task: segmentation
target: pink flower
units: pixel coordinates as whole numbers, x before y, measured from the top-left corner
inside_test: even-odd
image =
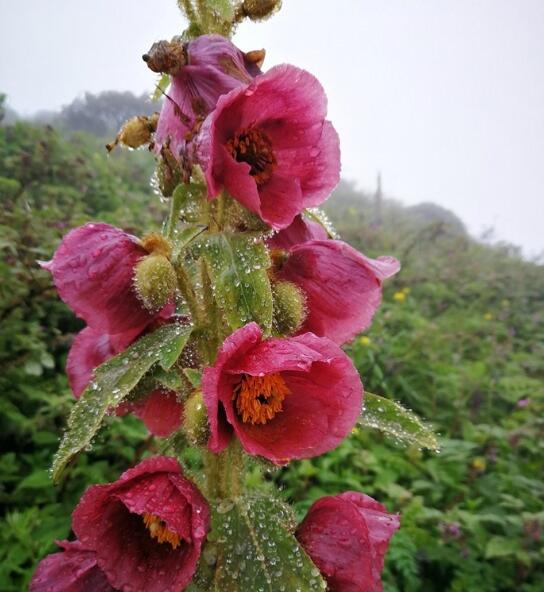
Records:
[[[57,545],[62,548],[62,552],[51,554],[44,558],[37,567],[29,587],[29,592],[111,592],[115,589],[110,585],[104,573],[98,566],[95,552],[84,548],[80,541],[57,541]]]
[[[389,540],[400,525],[399,514],[387,514],[385,507],[370,497],[358,492],[347,492],[340,495],[323,497],[313,504],[296,532],[297,539],[326,579],[330,592],[382,592],[381,575]]]
[[[225,448],[234,433],[247,453],[262,456],[279,465],[291,460],[316,456],[335,448],[352,429],[361,410],[363,391],[358,374],[349,358],[338,346],[329,340],[309,333],[293,338],[262,340],[262,331],[256,323],[251,323],[234,332],[223,343],[214,366],[204,369],[202,382],[203,396],[207,409],[211,435],[207,446],[213,452],[219,452]]]
[[[337,240],[327,240],[325,230],[316,223],[303,221],[302,217],[297,217],[290,226],[270,239],[269,246],[272,250],[272,258],[276,263],[276,279],[293,282],[302,289],[307,298],[307,316],[300,331],[310,331],[320,336],[326,336],[341,345],[369,326],[373,316],[380,304],[382,293],[382,281],[398,272],[401,266],[395,258],[387,256],[371,259],[363,255],[344,242]]]
[[[80,396],[92,379],[94,371],[97,367],[112,357],[122,352],[141,334],[140,330],[136,335],[133,331],[115,335],[111,335],[86,327],[75,337],[68,355],[66,369],[70,385],[76,399]],[[132,412],[143,421],[149,431],[156,436],[163,437],[168,436],[179,428],[182,420],[183,406],[177,399],[176,393],[166,390],[154,390],[142,399],[137,401],[123,402],[115,411],[117,415],[123,415]],[[171,307],[165,307],[170,311]]]
[[[215,197],[224,188],[237,200],[275,229],[285,228],[292,222],[293,218],[305,208],[318,205],[326,199],[339,180],[340,157],[338,136],[331,123],[325,120],[327,106],[325,93],[317,79],[307,72],[289,65],[281,65],[256,78],[246,87],[237,88],[219,99],[217,106],[203,124],[199,140],[199,157],[204,169],[210,198]]]
[[[164,457],[155,457],[144,460],[134,468],[124,472],[118,480],[109,484],[92,486],[85,492],[73,513],[72,522],[73,529],[83,545],[96,553],[96,561],[113,587],[125,592],[140,590],[151,592],[177,591],[184,589],[192,579],[209,526],[209,510],[206,500],[195,486],[185,478],[176,459]]]
[[[227,39],[219,35],[201,35],[185,45],[186,63],[173,78],[162,108],[155,136],[156,145],[159,149],[169,137],[171,151],[177,157],[205,118],[215,107],[220,96],[242,85],[248,84],[254,76],[260,74],[259,68],[241,51]]]
[[[137,296],[133,284],[134,267],[139,260],[148,254],[136,237],[130,235],[119,229],[104,223],[88,223],[71,231],[65,236],[50,262],[42,265],[52,273],[55,285],[63,301],[92,328],[110,334],[116,334],[139,328],[141,331],[156,316],[147,310]]]

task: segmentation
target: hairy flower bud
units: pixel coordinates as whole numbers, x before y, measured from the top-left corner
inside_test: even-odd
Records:
[[[176,274],[174,269],[168,258],[162,254],[151,254],[141,259],[135,267],[134,280],[134,285],[137,293],[140,299],[146,308],[151,311],[155,311],[159,310],[167,304],[174,294],[177,284]]]
[[[184,410],[184,420],[183,425],[187,436],[191,444],[203,446],[207,443],[209,436],[209,429],[206,408],[204,404],[201,391],[197,391],[186,400]]]
[[[244,15],[248,17],[253,21],[257,21],[268,18],[280,9],[282,4],[282,0],[244,0],[242,4],[242,8]]]
[[[283,281],[275,284],[273,290],[274,305],[273,312],[273,331],[279,335],[288,335],[296,333],[304,321],[306,316],[306,299],[302,291],[292,282]]]
[[[177,40],[169,41],[162,40],[153,44],[149,51],[141,57],[153,72],[160,73],[164,73],[173,76],[177,75],[187,63],[187,57],[185,47]]]
[[[153,134],[156,130],[159,117],[157,112],[150,116],[137,116],[130,119],[124,123],[115,140],[111,143],[105,146],[110,153],[119,143],[130,148],[136,149],[141,146],[152,143]]]

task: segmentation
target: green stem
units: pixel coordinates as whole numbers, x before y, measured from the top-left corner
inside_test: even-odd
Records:
[[[173,239],[179,219],[179,216],[181,209],[185,196],[183,192],[174,190],[173,194],[170,201],[170,210],[165,232],[166,237],[171,240]]]
[[[207,451],[204,454],[204,463],[207,482],[207,493],[210,498],[214,499],[235,498],[240,496],[243,491],[244,464],[244,456],[238,441],[234,439],[230,444],[225,451],[219,454],[214,454]]]
[[[186,15],[190,23],[197,23],[197,17],[193,6],[190,0],[178,0],[178,4],[180,8]]]
[[[199,304],[191,282],[185,270],[181,265],[176,265],[176,271],[178,286],[182,295],[189,307],[194,322],[198,325],[203,325],[205,321],[204,315]]]

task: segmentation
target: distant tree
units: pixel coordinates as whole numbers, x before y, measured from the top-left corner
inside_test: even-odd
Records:
[[[151,102],[147,94],[137,96],[130,92],[106,91],[97,94],[86,92],[84,96],[76,99],[71,103],[61,109],[57,122],[63,127],[72,131],[85,131],[100,136],[107,136],[116,134],[122,124],[128,119],[136,115],[149,115],[159,108],[158,104]]]

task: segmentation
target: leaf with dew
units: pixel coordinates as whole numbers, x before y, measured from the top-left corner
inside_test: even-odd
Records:
[[[172,367],[181,353],[192,331],[192,327],[175,324],[169,324],[161,327],[152,333],[143,337],[120,354],[112,358],[97,368],[93,379],[74,406],[69,417],[66,430],[54,459],[51,472],[54,483],[58,481],[68,463],[80,452],[91,444],[93,438],[97,433],[108,410],[117,407],[152,367],[157,363],[166,372]]]
[[[373,393],[365,392],[363,411],[358,422],[360,426],[378,430],[398,443],[409,445],[415,444],[416,446],[437,452],[439,448],[438,440],[432,429],[428,426],[414,413],[398,403]]]

